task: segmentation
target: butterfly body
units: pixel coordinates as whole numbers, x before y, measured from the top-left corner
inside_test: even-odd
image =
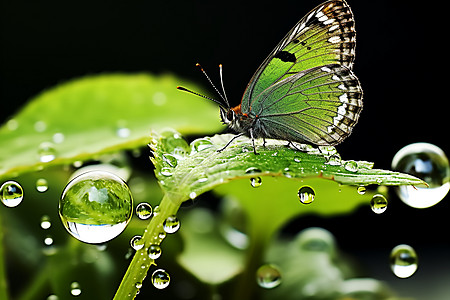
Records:
[[[254,139],[263,138],[281,139],[291,142],[308,143],[318,145],[335,145],[340,143],[351,134],[362,110],[362,90],[358,80],[352,71],[355,52],[355,29],[353,15],[345,0],[331,0],[321,4],[311,11],[296,24],[273,50],[256,71],[250,81],[238,106],[231,108],[224,96],[224,103],[214,100],[219,104],[222,121],[239,134],[237,136],[245,135],[251,138],[254,146]]]

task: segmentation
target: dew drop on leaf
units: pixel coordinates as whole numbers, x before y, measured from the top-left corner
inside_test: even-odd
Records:
[[[402,278],[407,278],[413,275],[416,271],[418,267],[418,260],[417,255],[414,249],[408,245],[402,244],[393,248],[390,255],[390,266],[392,271],[397,277]]]
[[[49,142],[44,142],[40,144],[37,151],[39,158],[40,162],[46,163],[54,160],[56,156],[56,151],[53,144]]]
[[[136,235],[132,237],[130,241],[130,245],[133,249],[137,251],[143,248],[144,246],[144,241],[142,240],[142,236],[138,235]]]
[[[345,170],[349,171],[350,172],[354,172],[354,173],[358,171],[358,165],[356,161],[350,160],[351,161],[346,161],[344,165]]]
[[[205,138],[200,138],[195,140],[190,144],[191,148],[191,151],[194,152],[199,152],[206,149],[211,147],[213,144],[209,139]]]
[[[37,178],[36,185],[36,189],[37,191],[42,193],[47,191],[48,189],[48,183],[46,179],[42,178],[38,179]]]
[[[59,214],[62,222],[67,231],[73,236],[79,240],[88,243],[103,243],[116,237],[125,229],[131,218],[133,205],[131,192],[125,182],[119,177],[111,173],[103,171],[89,171],[78,176],[71,180],[65,188],[59,202]]]
[[[40,224],[41,228],[45,230],[50,228],[52,224],[51,223],[50,217],[48,215],[44,215],[41,217]]]
[[[153,259],[154,260],[158,259],[161,256],[162,252],[161,247],[159,245],[153,244],[149,246],[148,250],[148,254],[149,258]]]
[[[359,186],[357,189],[357,193],[360,195],[364,195],[366,192],[366,187],[362,186]]]
[[[15,207],[19,205],[22,201],[23,199],[23,190],[19,183],[18,183],[14,181],[8,181],[4,183],[3,183],[1,187],[0,188],[0,194],[1,200],[4,205],[8,207]]]
[[[277,266],[276,266],[272,264],[267,264],[258,268],[256,274],[256,279],[259,286],[266,289],[271,289],[276,287],[280,285],[281,283],[281,273]]]
[[[72,282],[70,286],[71,289],[70,292],[73,296],[77,296],[81,295],[81,288],[79,283],[77,282]]]
[[[161,269],[158,269],[154,271],[151,277],[151,281],[154,287],[158,289],[163,289],[167,287],[169,285],[170,281],[170,277],[169,275],[165,270]]]
[[[430,207],[438,203],[446,196],[450,189],[450,169],[448,159],[443,151],[438,147],[432,144],[426,143],[415,143],[404,147],[395,154],[392,163],[392,169],[413,175],[425,181],[430,187],[418,187],[402,185],[395,189],[397,194],[402,201],[408,205],[415,208],[425,208]]]
[[[150,204],[148,203],[142,202],[144,203],[139,203],[136,208],[136,215],[137,215],[139,219],[144,220],[148,219],[151,217],[152,213],[152,208]]]
[[[372,211],[376,213],[376,214],[380,214],[386,211],[388,203],[387,199],[382,195],[380,194],[375,194],[371,200],[370,204]]]
[[[315,192],[312,187],[308,186],[302,186],[298,191],[298,197],[301,203],[304,204],[309,204],[313,202],[315,198]]]
[[[170,216],[164,221],[163,226],[164,231],[169,234],[177,232],[180,227],[180,223],[178,219],[175,215],[171,215],[173,216]]]

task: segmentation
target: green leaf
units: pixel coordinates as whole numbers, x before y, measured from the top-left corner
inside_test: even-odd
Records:
[[[148,143],[150,130],[171,127],[185,133],[202,133],[215,132],[221,128],[218,119],[218,108],[211,103],[176,90],[176,86],[182,81],[168,75],[156,77],[146,74],[127,75],[123,74],[110,74],[85,77],[64,83],[46,91],[37,96],[0,128],[0,178],[14,177],[22,173],[41,169],[54,165],[71,163],[95,158],[102,154],[140,147]]]

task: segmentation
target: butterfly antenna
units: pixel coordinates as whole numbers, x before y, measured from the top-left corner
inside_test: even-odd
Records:
[[[207,79],[208,81],[215,90],[216,92],[220,97],[227,105],[228,108],[229,106],[228,101],[226,99],[220,92],[213,83],[209,76],[208,76],[206,72],[203,68],[199,63],[196,63],[196,66],[200,68],[201,71]],[[216,103],[218,102],[216,101],[215,101]],[[223,105],[224,104],[220,105],[223,106]]]
[[[223,93],[223,98],[226,103],[228,107],[230,107],[229,103],[225,90],[223,80],[223,71],[222,64],[219,64],[220,77],[221,85]]]
[[[223,103],[218,100],[215,99],[201,94],[188,89],[180,86],[177,86],[177,89],[183,91],[190,93],[195,95],[212,101],[218,104],[219,106],[224,107]]]

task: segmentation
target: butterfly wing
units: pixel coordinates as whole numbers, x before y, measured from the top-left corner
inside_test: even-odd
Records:
[[[258,132],[258,135],[297,142],[306,142],[318,145],[337,145],[351,133],[353,126],[357,123],[362,107],[362,98],[363,94],[358,80],[349,67],[334,64],[314,68],[292,75],[276,83],[257,96],[254,103],[253,114],[257,115],[254,130]]]
[[[298,73],[304,70],[328,64],[340,64],[351,69],[353,64],[355,48],[355,34],[353,14],[344,0],[331,0],[316,7],[296,24],[270,54],[254,74],[247,87],[241,102],[242,113],[249,113],[252,109],[252,105],[259,94],[272,85]]]

